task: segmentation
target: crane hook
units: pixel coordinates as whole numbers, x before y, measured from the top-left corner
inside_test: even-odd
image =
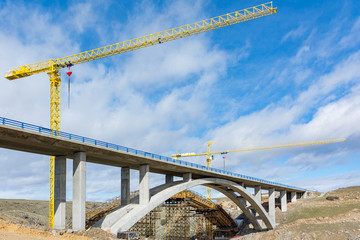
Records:
[[[69,70],[66,74],[68,75],[68,108],[70,108],[70,77],[72,73],[70,70],[71,65],[70,63],[69,65],[66,66],[68,66],[68,70]]]

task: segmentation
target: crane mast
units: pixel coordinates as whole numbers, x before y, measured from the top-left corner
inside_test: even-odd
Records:
[[[5,74],[5,78],[12,80],[29,76],[41,73],[48,73],[50,81],[50,128],[53,130],[54,134],[58,133],[61,129],[61,69],[67,67],[95,60],[128,52],[147,47],[164,43],[186,37],[228,26],[277,13],[277,8],[274,8],[272,2],[263,4],[215,17],[183,26],[152,34],[130,40],[87,51],[65,57],[56,59],[52,59],[13,68]],[[50,157],[50,185],[49,208],[49,227],[54,228],[54,166],[55,156]]]

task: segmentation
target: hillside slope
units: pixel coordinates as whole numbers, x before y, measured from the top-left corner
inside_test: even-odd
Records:
[[[294,203],[288,203],[288,212],[282,212],[276,208],[276,218],[277,226],[275,230],[257,233],[252,233],[239,237],[232,238],[235,239],[250,240],[265,239],[270,240],[295,239],[323,239],[330,240],[347,239],[351,240],[360,239],[360,187],[351,187],[347,188],[342,188],[335,191],[328,192],[324,196],[306,199],[301,199]]]

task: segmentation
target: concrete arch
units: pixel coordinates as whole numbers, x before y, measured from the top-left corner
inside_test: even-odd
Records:
[[[143,217],[152,210],[174,195],[187,189],[200,185],[208,186],[221,192],[230,198],[235,204],[241,208],[245,215],[249,218],[255,229],[262,230],[262,227],[258,220],[262,220],[266,226],[267,229],[274,229],[275,224],[271,219],[266,211],[254,196],[242,186],[234,182],[222,179],[214,178],[204,178],[202,179],[198,179],[187,181],[180,181],[161,185],[150,190],[151,197],[149,203],[142,205],[138,204],[138,198],[133,199],[129,205],[118,208],[99,221],[95,226],[100,227],[105,230],[109,230],[111,227],[111,232],[115,234],[120,231],[126,231],[130,228]],[[258,213],[257,217],[253,214],[252,209]],[[250,205],[245,205],[243,200],[246,200]]]

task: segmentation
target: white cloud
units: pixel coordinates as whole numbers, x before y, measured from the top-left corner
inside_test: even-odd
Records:
[[[298,184],[302,184],[306,189],[315,190],[321,192],[326,192],[331,190],[335,190],[339,188],[350,186],[359,186],[360,184],[360,176],[357,171],[350,171],[352,172],[337,174],[333,174],[325,176],[319,177],[315,177],[307,179],[301,181],[298,181]]]
[[[358,45],[359,41],[359,39],[360,38],[356,37],[360,32],[360,17],[358,17],[356,21],[354,23],[350,31],[350,33],[342,37],[339,43],[339,45],[343,47],[343,48],[347,48],[352,47]]]
[[[283,37],[281,40],[281,43],[285,42],[289,40],[294,40],[302,36],[306,33],[307,29],[304,25],[301,25],[297,27],[297,28],[290,31],[285,35]]]

